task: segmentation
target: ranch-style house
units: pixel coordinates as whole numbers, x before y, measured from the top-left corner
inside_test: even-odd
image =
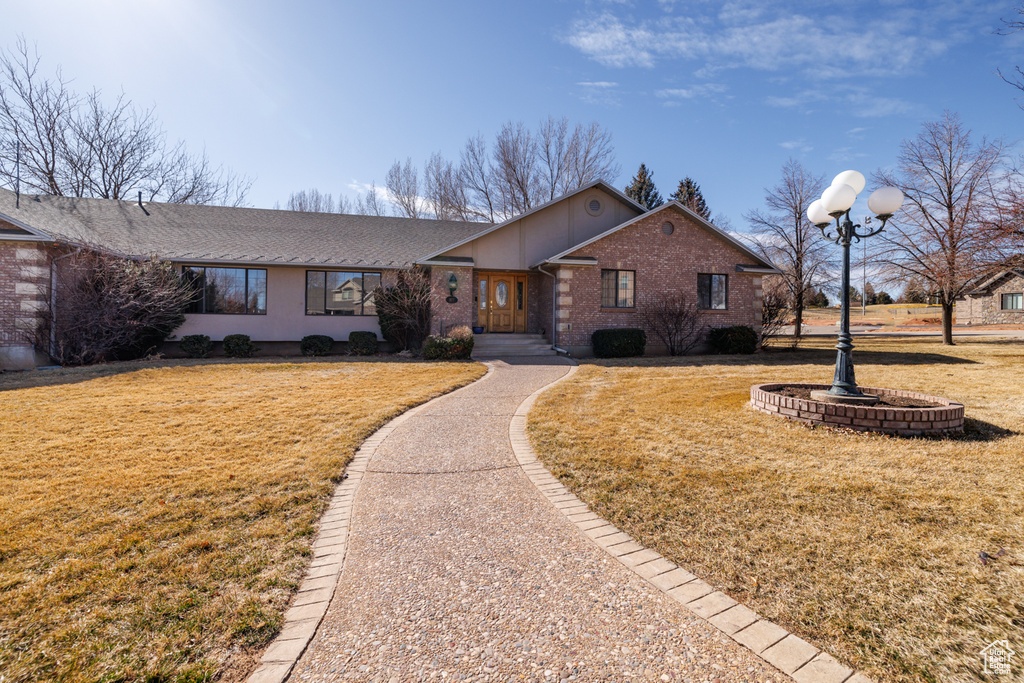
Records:
[[[87,248],[135,258],[159,257],[171,262],[198,285],[199,295],[175,335],[208,334],[215,342],[233,333],[248,334],[256,343],[294,342],[309,334],[324,334],[344,342],[351,331],[379,331],[372,293],[376,286],[393,283],[401,269],[420,268],[428,270],[432,288],[432,329],[437,332],[459,325],[482,328],[485,335],[525,333],[540,335],[554,348],[576,356],[591,353],[591,333],[601,328],[642,327],[637,305],[661,292],[679,292],[705,310],[710,327],[745,325],[760,329],[762,276],[778,271],[740,242],[675,201],[648,211],[604,181],[598,181],[498,224],[45,196],[20,195],[0,188],[0,367],[29,367],[50,362],[38,331],[45,310],[61,315],[53,284],[63,257]],[[649,352],[658,353],[657,339],[649,334]]]

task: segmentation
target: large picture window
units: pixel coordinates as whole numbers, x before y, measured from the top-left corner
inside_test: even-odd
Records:
[[[182,278],[193,284],[195,293],[193,300],[186,312],[191,313],[241,314],[266,315],[267,281],[267,273],[266,269],[205,267],[185,266],[182,270]]]
[[[707,310],[727,310],[728,304],[728,276],[724,274],[712,274],[700,273],[698,277],[698,296],[699,308]]]
[[[306,271],[306,315],[339,315],[344,316],[377,315],[373,296],[374,290],[381,285],[381,273],[326,271]]]
[[[1024,310],[1024,293],[1001,294],[1001,310]]]
[[[635,271],[617,270],[601,270],[602,297],[601,304],[603,308],[634,308],[635,280]]]

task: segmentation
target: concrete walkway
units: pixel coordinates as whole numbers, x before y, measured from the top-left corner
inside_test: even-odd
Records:
[[[524,358],[490,362],[491,372],[475,384],[431,402],[407,417],[374,442],[352,502],[344,560],[329,607],[304,653],[291,671],[288,681],[586,681],[787,681],[791,679],[699,617],[611,556],[544,497],[517,463],[510,441],[510,422],[518,406],[534,392],[566,374],[571,366],[562,358]],[[345,514],[329,515],[333,521],[344,522]]]

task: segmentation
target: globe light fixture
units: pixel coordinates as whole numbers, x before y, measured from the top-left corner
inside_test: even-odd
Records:
[[[896,187],[880,187],[869,196],[868,208],[881,223],[875,230],[861,231],[862,225],[852,223],[850,211],[858,195],[866,186],[865,176],[854,170],[847,170],[837,175],[819,199],[812,202],[807,209],[807,216],[811,223],[820,229],[823,237],[843,247],[843,257],[840,330],[837,339],[837,356],[833,385],[826,391],[812,391],[812,398],[832,402],[870,405],[877,402],[877,397],[860,392],[856,384],[852,353],[853,347],[849,321],[850,297],[850,247],[853,240],[858,242],[879,233],[884,229],[886,222],[901,208],[904,198],[903,193]],[[835,234],[831,232],[834,219]]]

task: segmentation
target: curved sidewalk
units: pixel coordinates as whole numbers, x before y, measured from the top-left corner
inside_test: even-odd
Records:
[[[561,358],[524,358],[490,362],[491,372],[476,383],[431,402],[389,424],[364,445],[367,459],[346,480],[351,519],[342,511],[326,515],[320,536],[338,531],[339,544],[325,546],[321,539],[306,590],[310,595],[337,581],[325,616],[300,623],[316,633],[289,676],[289,681],[497,681],[522,680],[789,681],[786,676],[633,572],[585,534],[545,497],[518,464],[510,438],[510,425],[518,407],[535,392],[566,374],[572,366]],[[300,598],[290,612],[293,620],[303,611]],[[322,567],[322,580],[313,575]]]

